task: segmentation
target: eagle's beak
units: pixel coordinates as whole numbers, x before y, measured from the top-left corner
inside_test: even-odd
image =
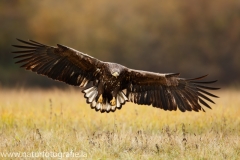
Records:
[[[117,72],[113,72],[112,75],[117,78],[119,75],[119,73]]]

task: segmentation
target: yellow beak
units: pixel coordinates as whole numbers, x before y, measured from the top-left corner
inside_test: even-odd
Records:
[[[111,74],[115,77],[118,77],[119,75],[119,73],[117,72],[115,72]]]

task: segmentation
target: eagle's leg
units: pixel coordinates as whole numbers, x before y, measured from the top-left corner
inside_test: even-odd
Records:
[[[112,92],[112,100],[110,102],[111,106],[115,106],[116,104],[116,100],[117,94],[119,91],[119,87],[116,87]]]
[[[110,102],[111,106],[115,106],[116,104],[116,98],[114,96]]]
[[[103,103],[103,98],[101,93],[100,95],[97,102],[99,103]]]
[[[101,80],[98,85],[98,90],[97,88],[98,92],[97,98],[96,98],[98,103],[103,103],[104,101],[103,97],[103,93],[104,87],[102,82],[101,84]]]

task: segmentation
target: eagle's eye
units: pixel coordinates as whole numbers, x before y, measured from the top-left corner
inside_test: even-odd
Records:
[[[119,72],[115,72],[111,73],[114,77],[118,77],[119,76]]]

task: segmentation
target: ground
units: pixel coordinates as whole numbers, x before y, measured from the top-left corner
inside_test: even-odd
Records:
[[[213,92],[221,97],[215,100],[216,105],[211,105],[212,110],[206,108],[206,112],[187,112],[183,113],[179,111],[166,111],[148,106],[143,106],[127,103],[121,109],[113,113],[101,113],[91,109],[84,99],[80,89],[56,89],[43,90],[37,89],[1,89],[0,96],[0,159],[4,158],[3,154],[15,152],[23,153],[28,152],[80,153],[81,159],[238,159],[240,155],[240,91],[230,89]]]

